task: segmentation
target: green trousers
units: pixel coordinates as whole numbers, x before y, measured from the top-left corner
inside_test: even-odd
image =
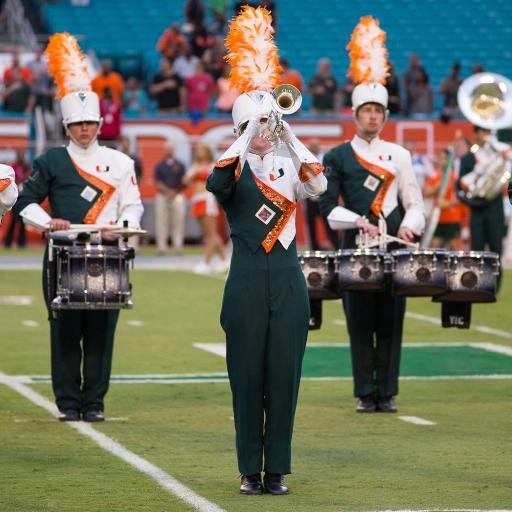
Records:
[[[471,244],[472,250],[479,251],[489,250],[497,253],[501,255],[503,239],[505,235],[505,223],[502,198],[500,196],[486,206],[481,208],[471,208],[470,222]]]
[[[60,311],[55,319],[50,319],[51,345],[51,364],[52,384],[57,406],[61,410],[73,408],[83,411],[94,410],[104,411],[104,398],[109,386],[115,329],[119,314],[119,310],[102,310],[96,311],[80,310]]]
[[[249,475],[265,471],[281,474],[291,473],[291,440],[303,358],[308,331],[309,305],[306,284],[298,262],[295,242],[286,251],[278,241],[270,253],[266,254],[261,247],[254,255],[241,240],[233,236],[233,257],[224,293],[221,316],[221,324],[226,334],[228,372],[232,392],[236,434],[236,444],[239,470],[241,474]]]
[[[390,397],[398,394],[398,386],[401,346],[405,311],[405,298],[391,294],[389,290],[375,292],[368,292],[352,291],[343,293],[343,304],[350,341],[353,376],[354,380],[354,396],[359,397],[374,395],[381,397]]]

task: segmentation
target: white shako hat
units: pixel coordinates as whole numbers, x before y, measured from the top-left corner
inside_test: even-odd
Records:
[[[273,38],[274,31],[270,12],[264,7],[252,7],[245,4],[240,12],[230,23],[226,41],[227,54],[226,59],[231,66],[229,77],[229,83],[231,87],[239,92],[240,96],[236,99],[232,109],[232,116],[235,128],[239,129],[241,124],[253,117],[268,117],[272,109],[273,101],[271,93],[280,82],[280,74],[282,69],[279,63],[278,51]]]
[[[261,118],[269,116],[273,105],[271,93],[263,91],[252,91],[250,92],[241,94],[235,101],[232,110],[232,116],[234,125],[236,129],[240,129],[241,125],[251,119],[251,118],[259,116]]]
[[[85,121],[101,122],[101,120],[98,95],[91,90],[90,78],[84,56],[77,42],[76,38],[68,33],[55,33],[50,38],[45,53],[48,60],[48,71],[53,78],[57,87],[56,99],[60,99],[61,111],[64,125]]]
[[[376,83],[367,84],[363,83],[355,87],[352,93],[352,106],[355,112],[363,105],[367,103],[377,103],[387,109],[388,105],[388,91],[382,84]]]
[[[100,122],[101,118],[100,113],[99,98],[97,94],[92,91],[83,90],[74,92],[68,94],[62,98],[60,103],[63,121],[64,126],[74,123],[88,121]]]

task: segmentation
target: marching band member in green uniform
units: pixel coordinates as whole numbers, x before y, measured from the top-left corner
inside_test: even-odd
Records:
[[[235,102],[232,113],[237,139],[218,161],[207,182],[207,189],[215,195],[226,212],[231,232],[233,251],[230,269],[224,292],[221,315],[221,324],[226,334],[228,372],[233,398],[238,465],[241,476],[240,492],[244,494],[285,494],[289,491],[282,476],[291,472],[291,438],[309,319],[309,305],[306,284],[298,261],[295,238],[295,211],[298,200],[319,195],[326,189],[326,181],[321,164],[292,133],[287,123],[283,123],[282,144],[265,136],[275,102],[269,91],[278,83],[277,49],[272,44],[271,18],[266,9],[245,6],[239,16],[232,22],[227,40],[232,68],[231,82],[242,93]],[[241,56],[232,35],[242,32],[249,39],[255,30],[261,30],[247,47],[254,48],[270,47],[261,62],[270,63],[263,79],[251,68],[244,74],[235,58]],[[237,81],[237,72],[247,80]],[[261,482],[261,470],[266,474]]]
[[[135,176],[133,160],[119,151],[98,145],[97,137],[101,124],[98,95],[91,91],[87,70],[76,40],[68,34],[55,34],[50,40],[47,51],[50,72],[58,85],[64,126],[70,138],[68,146],[48,150],[34,161],[33,171],[20,196],[16,209],[26,220],[47,215],[39,205],[45,198],[49,198],[51,213],[48,226],[50,230],[67,230],[71,223],[122,226],[126,220],[129,227],[138,228],[143,209]],[[119,310],[63,310],[50,319],[52,383],[61,421],[76,421],[80,419],[91,422],[104,421],[104,398],[109,386],[114,336]],[[43,272],[45,299],[49,308],[49,300],[46,282],[47,255]],[[107,230],[103,232],[103,240],[112,242],[118,237]]]
[[[18,190],[15,181],[15,174],[12,167],[2,164],[0,164],[0,225],[4,214],[4,213],[12,208],[16,201],[18,196]]]
[[[498,193],[495,198],[488,200],[479,197],[477,202],[470,204],[470,222],[471,250],[482,251],[488,250],[502,255],[503,238],[506,233],[503,199],[502,194]],[[461,188],[463,201],[465,187],[464,179],[470,173],[474,171],[478,174],[479,168],[483,174],[499,157],[504,157],[503,165],[511,165],[506,161],[512,157],[512,150],[509,145],[496,140],[491,135],[491,130],[475,125],[474,130],[476,140],[470,151],[463,156],[461,160],[459,176],[459,184]]]
[[[328,182],[327,192],[320,197],[320,211],[331,222],[331,227],[345,230],[343,249],[355,248],[358,228],[374,236],[384,232],[411,242],[422,232],[425,222],[423,199],[413,171],[410,153],[399,145],[381,140],[379,135],[387,119],[388,92],[378,80],[385,81],[387,66],[385,59],[381,66],[362,73],[351,53],[353,75],[357,83],[369,80],[356,86],[352,94],[352,101],[356,133],[353,139],[334,148],[325,155],[323,161]],[[388,287],[383,291],[352,291],[343,293],[343,304],[350,340],[354,386],[354,395],[358,398],[356,411],[361,412],[397,412],[394,398],[398,393],[399,366],[406,298],[393,295]],[[352,37],[351,50],[357,45],[358,55],[364,55],[372,43],[359,43],[353,39],[361,26],[370,26],[373,34],[381,32],[381,45],[385,35],[371,17],[362,18]],[[341,195],[344,207],[338,206]]]

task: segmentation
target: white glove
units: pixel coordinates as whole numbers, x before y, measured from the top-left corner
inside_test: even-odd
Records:
[[[244,132],[244,136],[245,134],[250,138],[248,139],[252,139],[255,137],[259,136],[260,132],[260,118],[258,117],[254,117],[249,120],[249,121],[247,126]]]
[[[290,144],[295,137],[294,133],[293,133],[289,124],[285,121],[281,121],[282,127],[279,138],[285,143],[286,143]]]

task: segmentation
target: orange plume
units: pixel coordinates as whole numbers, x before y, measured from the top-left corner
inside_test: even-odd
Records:
[[[229,77],[231,88],[237,90],[241,93],[257,90],[271,92],[279,83],[282,68],[279,64],[278,51],[273,39],[274,30],[271,24],[272,19],[268,10],[262,7],[255,8],[245,5],[239,15],[231,21],[228,34],[225,41],[228,52],[226,59],[231,66]]]
[[[68,33],[56,33],[50,37],[45,53],[48,59],[48,72],[53,78],[57,87],[56,99],[60,99],[67,94],[81,90],[91,90],[89,73],[85,62],[85,58],[77,42],[76,38]]]
[[[378,83],[385,84],[389,67],[387,61],[388,54],[385,45],[386,33],[379,26],[379,21],[370,16],[360,17],[360,21],[353,31],[350,42],[345,49],[349,50],[350,64],[349,73],[353,78],[356,83]]]

